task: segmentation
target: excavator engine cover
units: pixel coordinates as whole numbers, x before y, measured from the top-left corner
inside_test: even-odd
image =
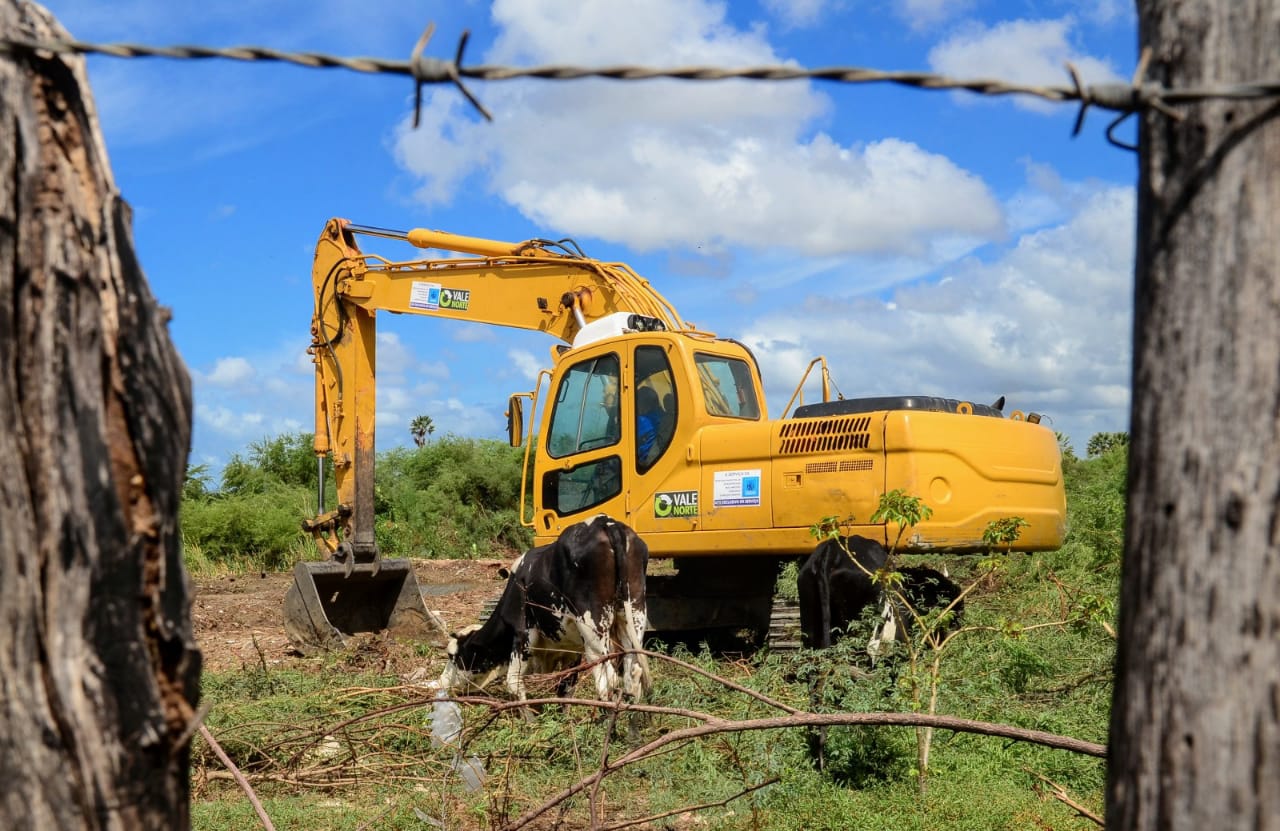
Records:
[[[295,646],[305,654],[341,648],[347,637],[357,633],[388,631],[395,636],[428,637],[438,634],[439,628],[424,603],[410,560],[395,559],[349,565],[341,562],[301,562],[295,565],[293,582],[286,594],[284,604],[285,630]]]

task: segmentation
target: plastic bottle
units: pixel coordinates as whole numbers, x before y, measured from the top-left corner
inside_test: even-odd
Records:
[[[460,734],[462,729],[461,709],[458,703],[446,700],[444,691],[437,694],[430,717],[432,738],[434,746],[453,745]]]

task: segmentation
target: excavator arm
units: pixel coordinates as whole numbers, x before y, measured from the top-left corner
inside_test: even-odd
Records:
[[[631,327],[689,330],[670,303],[626,265],[598,261],[581,255],[570,241],[502,242],[423,229],[402,232],[354,225],[342,219],[330,219],[318,240],[313,265],[314,309],[309,350],[316,368],[315,451],[320,462],[320,515],[305,525],[321,546],[340,562],[377,561],[373,508],[374,413],[376,394],[376,312],[383,311],[468,321],[544,332],[569,345],[591,324],[624,312]],[[398,239],[420,248],[454,252],[465,256],[394,262],[359,250],[357,235]],[[332,455],[337,495],[336,509],[323,511],[323,459]]]

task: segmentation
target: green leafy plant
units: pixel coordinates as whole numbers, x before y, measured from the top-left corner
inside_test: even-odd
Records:
[[[1090,439],[1087,446],[1087,455],[1091,458],[1103,456],[1119,448],[1127,448],[1129,443],[1129,436],[1127,432],[1101,432],[1093,435]]]
[[[872,523],[886,522],[897,526],[897,535],[890,547],[890,558],[897,551],[907,530],[930,518],[933,512],[931,508],[925,504],[921,498],[908,494],[904,489],[894,489],[881,495],[878,508],[871,516]]]
[[[855,558],[851,558],[892,601],[890,605],[898,631],[907,633],[901,641],[907,660],[907,672],[899,681],[906,691],[911,710],[936,715],[943,680],[942,665],[944,653],[954,637],[975,627],[956,628],[953,624],[958,610],[987,574],[999,567],[992,554],[1009,550],[1028,523],[1022,517],[1007,517],[994,520],[984,529],[983,540],[989,551],[977,579],[971,580],[944,608],[920,609],[911,598],[902,573],[896,568],[901,542],[909,530],[932,516],[932,509],[919,497],[896,488],[882,495],[877,509],[871,516],[872,522],[886,522],[898,528],[884,566],[875,572],[867,571]],[[915,773],[920,794],[926,793],[933,734],[931,727],[916,727],[917,753]],[[817,536],[838,536],[838,525],[829,516],[815,524],[811,530]]]

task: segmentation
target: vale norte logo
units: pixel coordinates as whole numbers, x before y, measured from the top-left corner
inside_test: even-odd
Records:
[[[654,500],[654,517],[659,518],[681,518],[696,517],[699,513],[698,492],[694,490],[686,491],[662,492],[656,494]]]

